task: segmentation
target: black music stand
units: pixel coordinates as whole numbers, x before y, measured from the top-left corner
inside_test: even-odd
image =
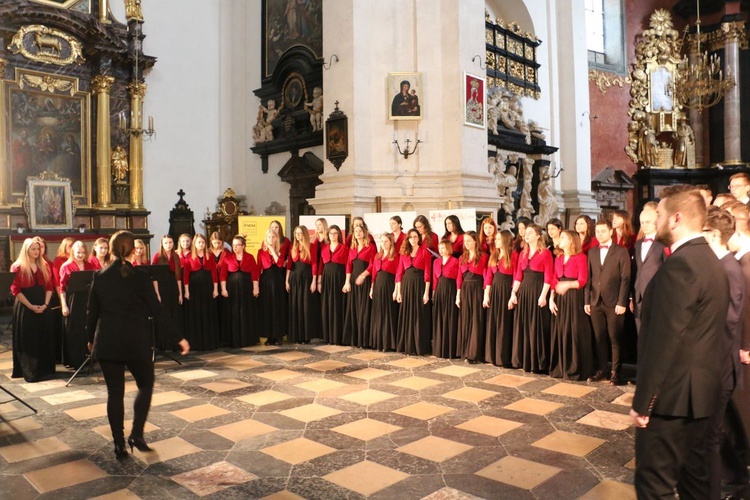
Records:
[[[166,264],[160,265],[141,265],[136,269],[145,271],[151,276],[152,280],[156,281],[160,290],[164,290],[170,285],[169,280],[174,280],[174,277],[171,273],[170,266]],[[154,362],[157,355],[165,357],[175,362],[180,365],[182,365],[180,360],[166,352],[157,345],[156,324],[155,318],[150,317],[149,321],[152,339],[152,362]]]
[[[10,288],[14,280],[16,273],[14,272],[2,272],[0,275],[0,299],[6,299],[10,294]],[[14,401],[17,401],[30,409],[36,414],[37,410],[15,394],[0,385],[0,389],[11,397],[13,399],[0,403],[2,404]]]
[[[72,294],[76,293],[89,292],[95,271],[91,270],[90,270],[72,272],[67,287],[67,293]],[[88,351],[87,346],[83,346],[86,351],[86,357],[82,364],[77,369],[67,382],[65,387],[68,387],[73,380],[85,366],[89,365],[89,376],[92,372],[92,367],[89,363],[93,361],[92,355]],[[85,307],[85,305],[78,305],[75,307]]]

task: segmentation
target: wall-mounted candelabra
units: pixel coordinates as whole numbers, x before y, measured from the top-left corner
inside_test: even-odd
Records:
[[[406,159],[417,151],[419,146],[423,141],[420,140],[417,135],[417,139],[411,151],[409,148],[412,141],[408,138],[406,138],[405,143],[405,148],[402,150],[398,141],[395,137],[392,144],[396,145],[399,154],[401,154]]]
[[[126,133],[134,137],[142,137],[146,140],[150,140],[155,134],[154,121],[153,116],[148,117],[148,128],[142,128],[138,126],[143,119],[139,119],[137,125],[131,117],[130,123],[128,123],[125,112],[121,112],[119,115],[119,128],[121,132]]]

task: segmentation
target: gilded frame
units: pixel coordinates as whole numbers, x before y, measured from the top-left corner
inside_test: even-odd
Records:
[[[32,178],[28,181],[28,222],[31,230],[69,230],[73,228],[73,206],[70,180],[51,180],[39,178]]]
[[[6,171],[0,174],[5,175],[9,203],[21,203],[26,193],[26,181],[44,172],[51,172],[70,180],[72,196],[79,206],[91,206],[91,151],[90,94],[80,90],[78,78],[15,68],[15,81],[6,81],[2,97],[6,111],[5,135],[6,147]]]
[[[464,112],[464,125],[484,129],[486,125],[486,81],[483,77],[466,72],[463,72],[463,85],[462,108]]]

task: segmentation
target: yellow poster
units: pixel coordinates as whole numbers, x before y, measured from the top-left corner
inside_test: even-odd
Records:
[[[238,233],[246,237],[246,252],[251,254],[257,258],[257,253],[265,237],[266,232],[272,221],[277,220],[281,225],[282,229],[286,227],[286,221],[284,216],[238,216]]]

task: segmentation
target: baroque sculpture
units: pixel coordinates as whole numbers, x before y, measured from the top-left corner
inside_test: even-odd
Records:
[[[313,87],[313,100],[309,103],[305,102],[304,106],[308,111],[310,115],[310,122],[313,132],[323,130],[323,121],[322,117],[323,111],[323,95],[322,88],[318,87]]]
[[[538,129],[538,125],[531,121],[527,122],[524,118],[521,97],[505,89],[499,88],[495,88],[488,100],[487,114],[488,122],[488,127],[494,134],[498,134],[498,124],[501,123],[506,129],[518,131],[524,134],[526,144],[531,144],[532,128]],[[540,130],[534,130],[538,134]]]
[[[122,182],[126,180],[129,169],[127,155],[127,153],[122,146],[118,146],[111,152],[111,169],[113,180],[116,182]]]
[[[257,122],[253,129],[253,136],[256,144],[273,140],[273,129],[272,121],[276,119],[279,114],[279,110],[277,110],[275,100],[269,99],[267,102],[267,107],[263,107],[262,103],[259,107]]]

